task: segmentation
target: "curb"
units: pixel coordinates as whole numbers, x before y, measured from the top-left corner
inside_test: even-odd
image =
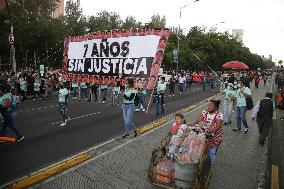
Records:
[[[54,164],[46,167],[31,174],[26,176],[10,182],[1,186],[0,187],[1,188],[3,188],[16,189],[29,187],[37,183],[47,179],[57,174],[65,171],[94,157],[88,153],[91,151],[84,151],[86,152],[81,152],[76,155]],[[158,120],[152,122],[143,127],[138,130],[138,134],[139,136],[144,134],[152,130],[169,122],[168,118],[174,115],[178,112],[180,112],[187,113],[197,108],[199,106],[196,104],[190,106],[177,111],[163,117]],[[199,104],[207,103],[208,101],[212,99],[217,98],[221,95],[219,93],[198,103]],[[97,148],[92,148],[92,150],[93,150]]]

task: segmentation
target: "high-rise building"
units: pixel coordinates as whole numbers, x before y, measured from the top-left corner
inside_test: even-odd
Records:
[[[63,17],[64,13],[64,0],[60,0],[57,4],[57,7],[56,8],[53,12],[51,16],[53,17],[51,18],[58,18],[61,14]]]
[[[238,41],[241,42],[243,41],[244,31],[243,29],[232,29],[232,35],[236,38],[237,38]]]

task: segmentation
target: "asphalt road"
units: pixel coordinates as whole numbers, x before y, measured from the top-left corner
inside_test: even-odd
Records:
[[[124,131],[121,106],[117,107],[113,107],[109,101],[105,104],[101,104],[94,102],[90,102],[71,100],[69,104],[68,113],[72,119],[65,127],[59,127],[60,117],[58,111],[57,100],[57,99],[29,101],[22,104],[20,112],[17,115],[17,125],[21,132],[25,135],[25,139],[18,143],[0,143],[0,186],[6,183],[31,173],[82,151],[93,146],[122,135]],[[217,93],[218,89],[213,90],[209,88],[203,91],[202,86],[194,83],[193,87],[182,95],[177,95],[174,97],[166,97],[165,102],[165,114],[169,114],[182,108],[196,103]],[[159,118],[155,113],[152,104],[148,114],[141,112],[135,113],[134,119],[136,127],[140,127]],[[8,128],[6,135],[11,136],[15,136]]]

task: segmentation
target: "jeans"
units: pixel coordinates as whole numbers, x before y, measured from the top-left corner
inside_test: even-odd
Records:
[[[103,88],[105,89],[101,89],[103,100],[104,101],[106,101],[107,89],[108,88]]]
[[[144,94],[140,93],[139,96],[139,102],[137,108],[140,108],[142,104],[142,106],[143,108],[141,109],[146,109],[146,94]]]
[[[119,92],[118,91],[114,91],[114,105],[119,105]]]
[[[240,129],[241,129],[241,121],[246,129],[247,127],[248,129],[248,125],[245,117],[246,111],[247,111],[246,106],[237,106],[236,119],[237,117],[237,128]]]
[[[163,115],[164,111],[164,94],[159,94],[161,95],[155,95],[154,98],[155,98],[154,100],[156,112],[157,115],[161,114],[160,113],[160,105],[161,107],[161,112]]]
[[[88,98],[88,89],[86,88],[81,88],[81,100],[86,100],[84,99]]]
[[[208,154],[210,161],[211,165],[214,164],[216,158],[217,150],[218,147],[214,147],[216,148],[209,149]]]
[[[231,121],[231,117],[232,111],[233,102],[230,100],[225,99],[224,102],[223,107],[224,105],[224,123],[229,123]]]
[[[15,121],[16,116],[16,112],[12,110],[10,111],[5,112],[4,117],[4,124],[3,124],[1,136],[5,136],[6,128],[7,127],[9,127],[17,136],[19,138],[22,136],[17,128],[15,124],[16,120]]]
[[[78,87],[73,87],[72,91],[73,97],[76,97],[77,95],[77,91]]]
[[[268,118],[259,118],[255,121],[257,121],[260,137],[259,135],[259,140],[263,142],[265,141],[269,133],[269,131],[273,123],[272,118],[266,117]]]
[[[130,131],[136,129],[135,124],[134,126],[133,120],[135,105],[133,104],[124,104],[123,107],[123,116],[125,128],[125,134],[129,134]]]
[[[62,117],[62,121],[65,122],[68,117],[67,114],[67,103],[63,102],[60,102],[59,105],[59,112]]]
[[[179,83],[179,89],[180,93],[183,93],[184,89],[184,83]]]

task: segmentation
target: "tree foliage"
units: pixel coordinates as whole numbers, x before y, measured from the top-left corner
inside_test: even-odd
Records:
[[[89,32],[100,31],[122,28],[126,29],[142,27],[157,28],[162,28],[166,26],[166,17],[158,14],[153,14],[148,23],[142,23],[138,21],[132,16],[128,16],[123,20],[118,13],[105,11],[98,12],[93,16],[85,16],[80,5],[71,1],[66,1],[65,15],[57,18],[52,18],[52,13],[56,8],[58,0],[26,0],[22,1],[10,1],[10,9],[14,26],[16,56],[18,67],[22,67],[27,66],[25,61],[26,55],[29,66],[34,66],[34,62],[48,66],[61,67],[62,58],[63,42],[64,38],[71,36],[83,35]],[[179,57],[179,67],[182,69],[205,69],[204,62],[215,69],[221,69],[221,65],[226,62],[232,60],[238,60],[244,62],[252,68],[264,68],[273,66],[272,62],[265,58],[256,54],[250,52],[250,50],[227,33],[217,33],[214,28],[206,32],[206,28],[198,27],[192,27],[186,36],[176,31],[181,39]],[[8,35],[10,31],[9,19],[6,8],[0,11],[0,41],[0,55],[3,63],[9,60],[9,48]],[[173,60],[172,51],[177,48],[177,34],[171,33],[164,57],[164,67],[175,69],[177,64]],[[192,53],[193,51],[204,63],[200,63]]]

